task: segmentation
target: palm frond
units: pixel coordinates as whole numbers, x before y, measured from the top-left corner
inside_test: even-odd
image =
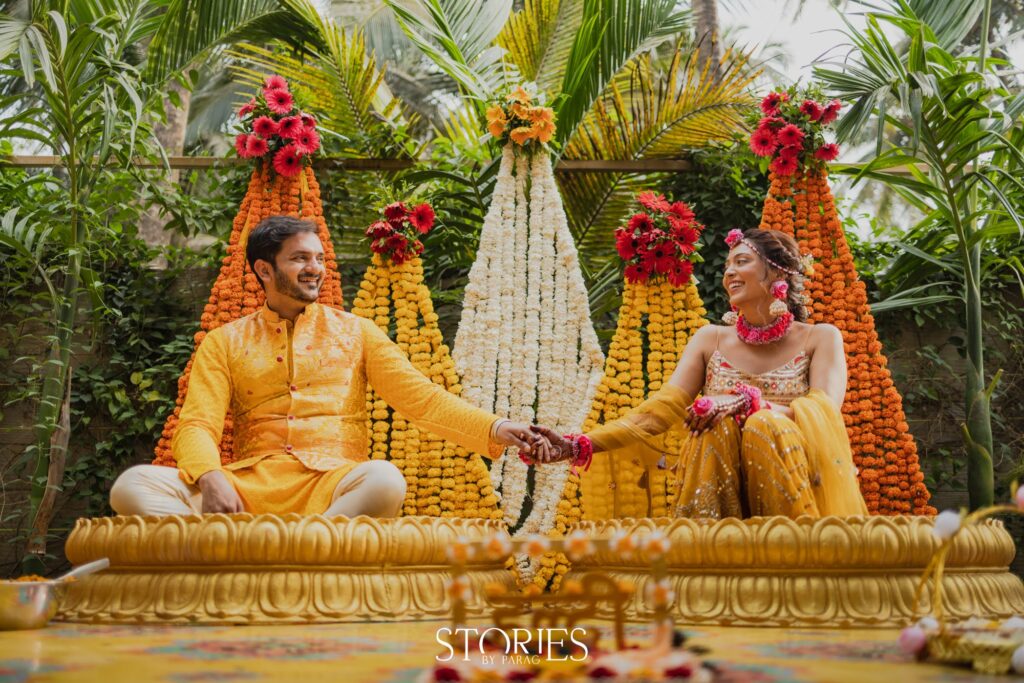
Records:
[[[716,77],[706,62],[702,65],[694,52],[687,56],[679,48],[664,74],[655,71],[647,54],[630,65],[630,85],[625,89],[615,80],[566,146],[563,159],[644,159],[677,157],[684,151],[728,139],[743,128],[743,117],[755,103],[746,89],[757,74],[746,69],[746,58],[728,51],[723,57]],[[570,225],[578,245],[589,254],[610,253],[613,248],[612,230],[626,214],[636,192],[652,182],[654,176],[618,173],[572,173],[561,177],[561,183]]]
[[[560,92],[563,98],[555,107],[558,123],[557,140],[563,144],[573,136],[575,130],[617,74],[640,54],[668,38],[679,34],[687,28],[688,13],[676,11],[676,0],[584,0],[583,16],[568,57]]]
[[[158,83],[186,68],[194,61],[218,45],[227,45],[244,40],[257,42],[263,39],[276,39],[289,40],[298,45],[315,37],[315,22],[319,17],[315,8],[306,0],[171,0],[150,45],[147,61],[146,77],[149,82]]]
[[[517,67],[523,80],[536,82],[541,91],[552,97],[558,94],[564,78],[575,36],[582,25],[585,0],[526,0],[523,9],[512,15],[497,38],[497,43],[508,51],[508,57]]]
[[[503,59],[505,50],[493,44],[511,12],[512,0],[415,0],[410,8],[395,0],[384,0],[396,15],[403,29],[412,42],[440,68],[458,83],[465,93],[477,102],[482,115],[482,106],[504,87],[508,80],[516,80],[519,76],[509,73],[508,66]]]

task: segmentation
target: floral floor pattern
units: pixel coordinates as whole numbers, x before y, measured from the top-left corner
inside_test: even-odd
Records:
[[[44,630],[0,633],[0,683],[47,682],[73,683],[88,682],[113,683],[151,681],[173,683],[297,681],[303,683],[338,681],[342,683],[413,683],[441,650],[434,637],[442,622],[409,622],[297,626],[197,627],[121,626],[54,624]],[[999,680],[965,670],[916,663],[897,649],[893,630],[815,630],[701,627],[687,630],[692,643],[709,649],[707,659],[715,663],[722,683],[852,682],[877,681],[963,683]],[[628,635],[633,642],[645,642],[646,626],[629,626]]]

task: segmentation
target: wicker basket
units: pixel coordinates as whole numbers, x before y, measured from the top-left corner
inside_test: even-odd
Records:
[[[947,630],[929,635],[927,641],[927,655],[932,660],[949,664],[970,664],[976,671],[988,674],[1004,674],[1011,670],[1012,657],[1017,648],[1024,645],[1024,636],[1018,632],[1010,636],[991,631],[974,630],[954,631]]]

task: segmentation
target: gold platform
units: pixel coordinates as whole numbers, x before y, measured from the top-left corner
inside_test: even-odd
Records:
[[[687,624],[804,627],[901,627],[914,617],[913,606],[917,583],[938,542],[932,534],[933,517],[876,517],[760,518],[707,521],[669,518],[583,522],[578,527],[600,537],[621,530],[646,533],[655,528],[665,533],[673,544],[666,563],[675,592],[674,614]],[[944,580],[946,614],[955,619],[976,616],[998,618],[1024,614],[1024,583],[1007,569],[1015,554],[1013,541],[1000,522],[991,520],[960,532],[946,564]],[[576,563],[567,578],[581,578],[587,571],[596,569],[635,583],[638,588],[628,610],[632,619],[649,619],[643,600],[650,570],[644,560],[629,561],[607,552],[599,552]],[[927,593],[921,605],[927,611],[930,607]]]
[[[450,577],[445,549],[458,536],[473,540],[489,536],[500,528],[499,522],[450,518],[410,517],[383,520],[360,517],[349,520],[291,514],[282,516],[242,514],[180,517],[117,517],[79,520],[66,543],[66,556],[75,565],[108,556],[111,569],[70,586],[62,602],[59,619],[76,622],[243,624],[378,621],[449,618],[451,606],[443,584]],[[469,617],[485,614],[484,586],[491,581],[512,587],[515,580],[502,561],[472,560],[466,575],[472,584],[474,597],[466,604]]]

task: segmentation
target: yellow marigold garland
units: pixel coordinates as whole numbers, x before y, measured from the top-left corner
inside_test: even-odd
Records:
[[[500,519],[501,513],[490,482],[488,469],[481,456],[466,451],[412,426],[399,413],[391,411],[383,400],[370,387],[367,398],[369,427],[374,437],[372,458],[379,459],[389,458],[405,475],[408,487],[403,512],[408,515]],[[353,305],[353,313],[374,321],[383,332],[390,334],[391,312],[394,311],[394,341],[415,366],[435,383],[456,395],[461,395],[461,385],[447,346],[443,340],[429,290],[424,282],[422,261],[418,256],[398,265],[376,253],[367,270]]]
[[[640,404],[650,393],[658,390],[671,375],[690,336],[707,322],[703,303],[692,280],[682,287],[675,287],[665,279],[646,282],[626,283],[616,331],[610,346],[604,377],[596,393],[583,431],[618,418]],[[582,478],[583,518],[590,520],[624,517],[662,516],[667,514],[673,491],[671,470],[647,470],[639,459],[624,461],[605,454],[597,454],[590,470]],[[647,316],[646,339],[643,324],[643,316]],[[646,488],[641,487],[641,479],[646,479]],[[644,360],[645,341],[648,352]]]

